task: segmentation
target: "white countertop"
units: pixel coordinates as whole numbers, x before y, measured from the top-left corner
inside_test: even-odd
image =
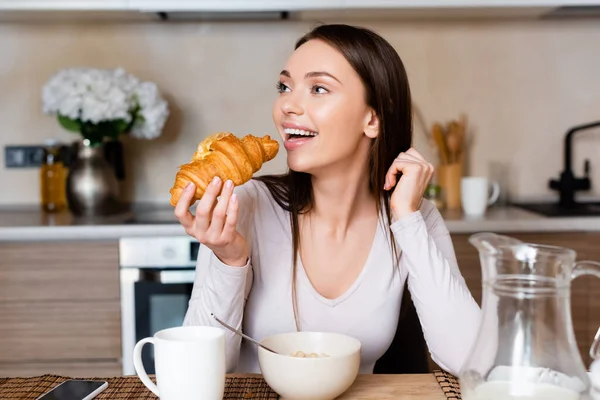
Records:
[[[0,208],[0,241],[40,241],[63,240],[116,240],[122,237],[167,236],[187,235],[176,220],[171,207],[163,207],[140,211],[109,218],[93,220],[77,219],[67,212],[56,214],[46,214],[35,208],[13,208]],[[459,211],[443,211],[444,220],[451,233],[470,233],[483,231],[502,232],[533,232],[600,231],[600,217],[561,217],[549,218],[514,207],[494,207],[489,209],[485,216],[480,218],[467,218]]]
[[[478,218],[470,218],[465,216],[459,211],[446,211],[442,212],[446,225],[451,233],[470,233],[484,231],[490,231],[498,233],[503,232],[544,232],[593,231],[600,232],[600,216],[572,217],[548,217],[519,208],[513,207],[492,207],[487,212],[485,216]]]

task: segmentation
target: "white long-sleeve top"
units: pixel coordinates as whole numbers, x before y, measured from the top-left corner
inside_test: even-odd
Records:
[[[400,253],[399,267],[395,269],[389,239],[388,227],[380,223],[363,270],[348,290],[336,299],[329,299],[320,295],[311,284],[298,256],[297,275],[297,303],[302,331],[325,331],[343,333],[359,339],[362,345],[360,373],[372,373],[375,363],[388,349],[396,332],[404,285],[406,279],[433,360],[442,368],[454,374],[458,373],[476,337],[480,320],[480,310],[460,273],[449,233],[440,214],[431,202],[424,200],[420,210],[393,223],[391,229]],[[238,230],[250,244],[251,256],[245,267],[234,267],[223,264],[206,246],[200,246],[197,263],[195,282],[183,325],[221,326],[211,317],[211,313],[259,341],[267,336],[296,330],[292,301],[292,241],[289,214],[276,203],[263,183],[253,180],[235,189],[239,199]],[[257,359],[257,347],[226,330],[227,368],[229,372],[260,372]]]

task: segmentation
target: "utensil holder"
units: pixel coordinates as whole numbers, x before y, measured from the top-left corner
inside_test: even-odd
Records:
[[[463,175],[463,162],[461,161],[456,163],[439,165],[437,169],[437,174],[438,182],[442,188],[443,194],[445,199],[446,209],[461,209],[461,179]]]

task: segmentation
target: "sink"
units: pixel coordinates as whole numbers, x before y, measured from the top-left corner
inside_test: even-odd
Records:
[[[513,206],[550,217],[565,217],[600,216],[600,202],[588,202],[584,203],[577,203],[571,207],[563,207],[556,203],[519,203],[513,204]]]

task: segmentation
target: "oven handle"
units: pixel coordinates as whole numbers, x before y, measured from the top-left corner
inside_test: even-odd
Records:
[[[195,278],[195,270],[168,270],[160,272],[160,282],[167,284],[176,284],[193,283]]]

